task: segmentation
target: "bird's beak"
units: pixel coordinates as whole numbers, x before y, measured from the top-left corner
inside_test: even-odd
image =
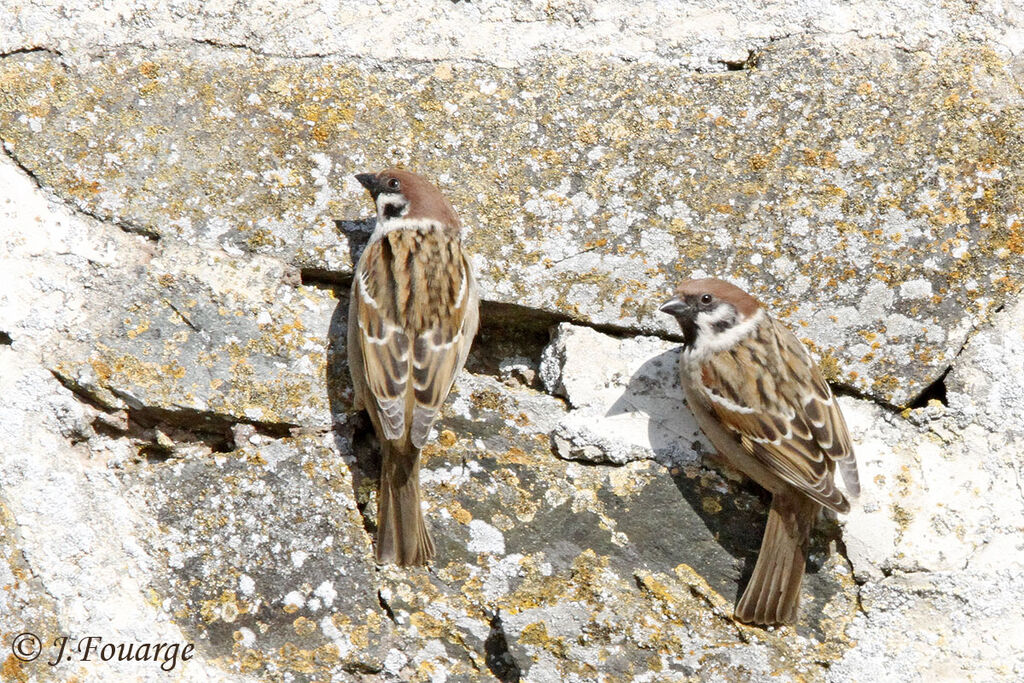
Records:
[[[690,312],[690,306],[685,302],[677,298],[672,298],[660,307],[661,312],[677,317],[680,316],[685,315]]]
[[[361,173],[363,174],[356,174],[355,177],[363,187],[367,189],[375,198],[379,192],[379,188],[376,174]]]

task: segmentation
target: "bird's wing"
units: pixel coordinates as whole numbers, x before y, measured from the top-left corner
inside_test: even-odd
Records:
[[[386,263],[381,241],[368,245],[361,258],[353,282],[351,307],[355,311],[358,330],[358,342],[362,360],[364,386],[369,395],[361,397],[364,403],[373,400],[384,437],[389,440],[402,439],[406,431],[405,420],[406,395],[409,381],[410,338],[402,325],[396,320],[393,297],[389,296],[393,283],[390,273],[390,263]]]
[[[388,233],[366,248],[353,285],[353,297],[360,297],[356,303],[367,389],[377,404],[385,437],[394,440],[407,435],[417,449],[424,445],[434,420],[467,356],[477,325],[477,305],[475,284],[458,240],[449,238],[440,228],[398,230]]]
[[[856,468],[849,436],[837,404],[820,372],[798,339],[784,326],[769,318],[751,336],[728,349],[715,353],[702,364],[698,387],[723,426],[738,437],[743,448],[770,471],[824,505],[840,512],[847,512],[850,504],[835,486],[832,474],[835,462],[839,462],[852,494],[857,494]],[[852,486],[848,471],[853,473]]]
[[[448,272],[456,277],[444,278],[451,281],[455,297],[443,297],[450,306],[451,315],[447,319],[441,318],[433,325],[416,336],[413,345],[413,374],[414,404],[412,415],[411,441],[418,448],[423,446],[438,412],[451,389],[457,375],[464,365],[478,326],[478,307],[476,285],[468,264],[463,254],[459,253],[455,268]]]

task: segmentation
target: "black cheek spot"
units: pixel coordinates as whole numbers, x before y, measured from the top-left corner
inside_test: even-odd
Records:
[[[734,324],[733,320],[730,317],[729,319],[721,320],[714,323],[712,327],[716,332],[721,333],[731,328]]]

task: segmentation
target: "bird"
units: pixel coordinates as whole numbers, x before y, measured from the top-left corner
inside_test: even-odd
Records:
[[[377,493],[377,532],[375,556],[377,563],[413,566],[428,564],[435,555],[435,547],[421,511],[419,483],[420,455],[440,409],[465,363],[479,324],[478,292],[470,261],[462,244],[459,217],[439,189],[425,178],[408,170],[389,168],[379,172],[354,175],[371,196],[377,211],[376,225],[354,271],[348,314],[347,351],[353,389],[353,409],[367,411],[381,448],[381,470]]]
[[[677,319],[683,335],[679,371],[686,402],[720,458],[773,494],[758,558],[751,577],[733,612],[740,622],[764,625],[793,624],[797,617],[810,531],[823,507],[842,514],[850,511],[850,500],[835,486],[834,473],[838,466],[850,497],[860,494],[856,461],[844,416],[823,375],[800,340],[784,324],[772,317],[754,297],[735,285],[716,278],[684,280],[659,310]]]

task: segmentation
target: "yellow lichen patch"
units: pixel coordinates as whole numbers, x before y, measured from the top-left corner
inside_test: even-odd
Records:
[[[243,672],[248,671],[255,671],[261,668],[264,664],[265,659],[263,655],[260,651],[252,649],[246,649],[237,660],[239,666]]]
[[[710,586],[705,579],[696,572],[689,565],[681,564],[676,566],[673,570],[677,577],[708,602],[714,607],[726,611],[730,608],[727,600]]]
[[[839,362],[831,350],[827,350],[819,357],[818,365],[822,373],[826,380],[831,382],[836,381],[842,378],[842,374]]]
[[[8,681],[21,683],[29,680],[29,674],[24,663],[19,660],[12,654],[7,656],[2,666],[0,666],[0,676],[4,681]]]
[[[520,640],[524,645],[533,645],[544,649],[559,657],[565,657],[568,653],[568,645],[564,639],[560,638],[551,638],[548,634],[547,628],[543,622],[529,624],[522,629]]]
[[[247,613],[248,608],[245,604],[239,605],[234,591],[226,590],[215,600],[203,600],[200,607],[200,615],[205,622],[223,621],[227,623],[233,623],[237,618],[239,614]]]
[[[473,519],[473,515],[459,503],[453,500],[447,507],[453,518],[461,524],[466,525]]]
[[[456,440],[456,436],[454,432],[450,430],[443,430],[438,437],[438,443],[445,448],[449,448],[455,444]]]
[[[286,642],[278,651],[282,666],[287,669],[304,673],[313,673],[315,670],[315,654],[313,650],[303,649],[290,642]]]
[[[300,636],[307,636],[315,632],[317,629],[316,623],[304,616],[299,616],[293,623],[293,628],[296,634]]]

